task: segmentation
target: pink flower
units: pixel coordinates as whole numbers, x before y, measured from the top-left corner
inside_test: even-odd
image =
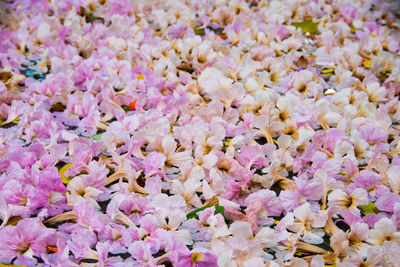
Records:
[[[207,241],[207,242],[211,240],[213,235],[214,226],[221,226],[225,224],[224,219],[221,214],[214,215],[215,210],[214,206],[203,210],[198,212],[199,220],[195,219],[190,219],[183,222],[181,226],[182,229],[189,229],[192,239],[196,241]],[[216,225],[213,225],[212,221],[214,221]]]
[[[115,208],[119,209],[125,213],[133,223],[138,224],[139,224],[140,219],[147,214],[153,212],[154,208],[150,200],[151,199],[136,196],[133,194],[124,195],[120,194],[122,195],[118,195],[118,199],[120,199],[121,200],[117,207]],[[114,197],[112,201],[113,202],[118,202],[117,197]]]
[[[165,162],[167,158],[164,154],[153,152],[151,152],[146,158],[143,162],[144,174],[145,172],[146,177],[149,177],[153,175],[158,173],[160,168],[164,167]]]
[[[132,266],[143,267],[153,267],[158,266],[155,261],[155,260],[152,255],[152,253],[150,249],[150,244],[147,244],[143,241],[136,241],[129,246],[128,251],[131,255],[135,261],[133,263],[132,261]]]
[[[369,143],[381,142],[386,141],[388,137],[388,133],[384,128],[380,127],[375,127],[367,125],[364,125],[360,127],[360,133],[362,138]]]
[[[127,252],[126,246],[127,248],[135,239],[135,241],[139,239],[136,227],[132,226],[128,228],[122,225],[116,224],[112,223],[114,224],[106,225],[104,231],[100,235],[99,239],[103,242],[108,245],[108,249],[111,253],[116,254],[123,253]]]
[[[58,204],[64,201],[65,199],[66,188],[62,183],[60,175],[55,167],[51,167],[40,172],[32,167],[32,175],[35,175],[36,185],[35,189],[29,192],[28,197],[29,201],[28,205],[31,211],[43,207],[47,208],[51,207],[52,212],[56,212]]]
[[[355,182],[348,186],[348,190],[353,190],[357,188],[363,188],[368,191],[370,200],[375,200],[375,189],[378,185],[378,183],[381,179],[380,175],[372,171],[367,170],[362,170],[357,178],[353,177],[352,180]]]
[[[400,197],[398,194],[394,193],[389,193],[381,196],[376,200],[375,205],[380,211],[393,212],[395,207],[396,203],[400,203]]]
[[[342,14],[346,22],[349,23],[354,19],[358,17],[358,13],[357,8],[356,8],[351,4],[347,3],[345,4],[341,4],[340,7],[341,14]]]
[[[47,240],[55,234],[55,230],[46,228],[33,218],[27,218],[18,222],[16,226],[7,226],[0,230],[0,247],[0,262],[9,263],[14,257],[41,257],[41,255],[46,253]]]
[[[87,138],[81,138],[79,139],[74,139],[70,141],[69,146],[69,154],[73,156],[71,160],[72,166],[63,174],[67,177],[72,177],[78,174],[83,170],[88,170],[88,165],[92,159],[94,157],[98,155],[102,146],[102,142],[93,141]]]
[[[104,223],[99,213],[94,208],[90,203],[89,201],[85,201],[78,203],[74,208],[75,213],[76,211],[77,219],[77,225],[75,226],[78,226],[90,229],[94,231],[101,232],[103,231],[104,227]]]
[[[97,240],[96,233],[95,235],[92,231],[85,229],[76,229],[78,230],[74,230],[71,234],[71,239],[67,241],[67,245],[69,249],[73,254],[75,258],[79,260],[82,259],[98,259],[98,253],[91,248],[92,246],[96,244]]]
[[[254,221],[250,219],[254,217],[256,225],[259,223],[263,225],[270,224],[273,222],[273,216],[280,216],[283,210],[280,202],[275,192],[267,189],[263,189],[251,194],[246,198],[246,202],[247,206],[246,214],[250,222]],[[252,224],[252,229],[255,230],[254,226]]]
[[[320,200],[324,193],[323,187],[320,183],[316,182],[308,182],[305,180],[298,178],[294,178],[295,182],[297,186],[297,189],[293,191],[285,190],[280,193],[279,197],[282,206],[286,211],[290,211],[300,204],[304,203],[305,200]]]
[[[187,267],[185,266],[192,267],[216,267],[218,266],[217,261],[217,256],[212,252],[206,249],[202,248],[195,248],[189,253],[185,255],[181,255],[179,261],[176,266],[179,267]]]

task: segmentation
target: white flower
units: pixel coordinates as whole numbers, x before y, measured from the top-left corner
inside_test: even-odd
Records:
[[[328,197],[328,202],[329,206],[338,206],[341,208],[350,210],[354,212],[359,213],[357,206],[363,205],[367,205],[369,201],[368,198],[368,194],[366,190],[361,188],[356,188],[350,195],[346,194],[343,190],[339,189],[336,189],[329,194]]]
[[[166,157],[166,164],[177,166],[182,162],[192,159],[191,152],[192,151],[186,151],[178,152],[176,152],[181,150],[179,148],[177,151],[177,146],[176,142],[172,136],[171,135],[167,135],[163,138],[162,143],[162,151]]]
[[[396,226],[392,220],[388,218],[383,218],[376,222],[373,229],[369,231],[369,235],[368,242],[373,243],[371,244],[381,245],[386,241],[391,241],[400,242],[400,232],[397,232]]]
[[[382,102],[386,100],[386,95],[387,91],[385,87],[381,86],[380,86],[378,82],[374,82],[367,84],[365,90],[366,88],[366,93],[368,94],[369,98],[369,100],[373,103],[378,103]]]
[[[313,244],[319,244],[323,242],[324,231],[321,229],[316,229],[324,226],[328,216],[320,216],[318,217],[311,211],[309,203],[305,203],[294,210],[293,213],[295,217],[293,224],[287,226],[287,229],[292,231],[296,233],[300,233],[304,241]]]

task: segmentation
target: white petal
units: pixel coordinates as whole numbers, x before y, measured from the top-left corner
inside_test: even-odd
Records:
[[[260,257],[254,257],[252,258],[251,258],[247,260],[243,263],[243,267],[264,267],[265,265],[264,260]]]
[[[389,181],[390,187],[393,191],[393,192],[397,194],[400,193],[400,166],[398,165],[393,165],[388,169],[387,173]]]
[[[177,147],[177,145],[173,137],[169,135],[167,136],[165,136],[162,141],[162,147],[165,155],[170,155],[174,153]]]
[[[257,241],[258,240],[262,243],[263,247],[272,247],[276,246],[277,242],[275,236],[275,231],[272,229],[267,227],[263,227],[256,236]]]
[[[392,220],[388,218],[382,218],[376,223],[375,224],[375,230],[380,231],[382,234],[389,235],[395,232],[396,232],[396,228]]]
[[[209,169],[213,167],[216,163],[218,161],[218,157],[215,155],[211,153],[207,154],[203,157],[203,162],[202,166],[207,169]]]
[[[323,257],[321,255],[317,255],[313,257],[312,258],[310,265],[312,267],[324,267],[325,265],[325,263]]]
[[[253,234],[250,223],[243,221],[234,221],[236,222],[232,223],[229,229],[232,233],[234,236],[241,237],[247,240],[248,240],[253,237]]]
[[[328,196],[328,202],[330,205],[334,205],[341,201],[345,200],[347,197],[347,195],[343,190],[339,189],[335,189],[335,190],[331,192]]]
[[[291,136],[287,135],[281,135],[277,140],[278,145],[280,149],[286,150],[290,145],[292,141],[292,140]]]
[[[123,124],[125,128],[126,129],[131,133],[136,130],[139,126],[139,121],[136,115],[131,115],[133,116],[128,116],[123,119]]]
[[[296,218],[301,221],[304,222],[314,217],[314,214],[311,212],[309,203],[306,203],[296,208],[293,213]]]
[[[183,194],[185,191],[185,189],[183,185],[179,180],[176,179],[172,181],[171,187],[171,191],[175,194]]]
[[[369,202],[368,198],[368,194],[366,190],[361,188],[356,188],[351,194],[351,195],[357,203],[357,205],[367,205]]]
[[[180,225],[186,218],[186,213],[179,209],[175,209],[170,212],[168,217],[169,219],[168,225],[169,225],[172,230],[176,230]]]

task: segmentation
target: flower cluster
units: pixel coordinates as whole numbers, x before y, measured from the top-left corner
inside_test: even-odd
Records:
[[[30,266],[194,266],[259,267],[294,266],[395,266],[400,253],[400,58],[399,1],[301,0],[246,1],[242,0],[164,0],[73,0],[65,1],[19,0],[0,2],[0,263]]]

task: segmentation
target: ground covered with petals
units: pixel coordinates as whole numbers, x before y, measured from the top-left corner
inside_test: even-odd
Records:
[[[281,1],[175,0],[67,0],[57,1],[35,0],[2,1],[0,7],[0,265],[47,266],[179,266],[273,267],[282,266],[342,267],[361,266],[397,266],[400,255],[400,102],[400,6],[398,1],[368,0],[285,0]]]

